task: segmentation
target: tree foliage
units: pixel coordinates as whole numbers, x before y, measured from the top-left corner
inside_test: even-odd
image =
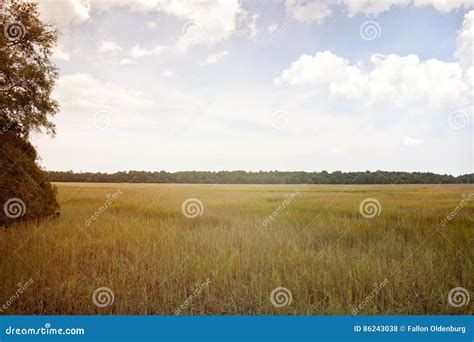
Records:
[[[163,171],[155,172],[138,171],[120,172],[111,174],[103,173],[80,173],[56,171],[47,172],[51,181],[62,182],[103,182],[126,183],[191,183],[236,184],[435,184],[474,183],[474,173],[455,177],[451,175],[442,175],[425,172],[393,172],[387,171],[345,172],[337,171],[330,173],[325,171],[319,172],[300,172],[266,171],[253,172],[239,171],[221,171],[217,172],[197,171],[176,172],[172,173]]]
[[[50,97],[58,74],[50,59],[57,37],[57,32],[52,26],[42,23],[39,18],[39,12],[35,3],[21,2],[16,1],[9,3],[0,0],[0,51],[0,200],[3,209],[0,216],[0,225],[6,225],[14,221],[48,216],[57,213],[59,207],[56,200],[54,187],[47,181],[46,174],[37,165],[37,153],[29,141],[30,133],[44,130],[50,134],[55,134],[54,125],[49,119],[58,112],[58,103]]]
[[[51,63],[50,58],[57,39],[57,32],[52,26],[42,23],[39,18],[39,12],[35,3],[14,2],[9,5],[4,5],[0,12],[1,33],[0,38],[0,111],[7,122],[15,123],[20,128],[20,133],[26,137],[33,131],[38,131],[43,128],[49,133],[54,134],[54,124],[48,119],[58,112],[58,103],[50,97],[58,74],[55,66]]]

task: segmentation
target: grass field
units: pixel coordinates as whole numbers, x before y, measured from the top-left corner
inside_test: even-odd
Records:
[[[2,314],[268,314],[272,315],[361,314],[474,314],[473,300],[458,307],[448,304],[448,294],[452,288],[461,287],[474,292],[474,198],[472,185],[363,185],[337,186],[279,185],[57,184],[62,211],[59,218],[37,223],[21,223],[0,231],[0,295]],[[360,204],[366,198],[376,199],[381,205],[374,204],[361,211]],[[280,287],[286,288],[276,296],[271,292]],[[440,222],[454,211],[454,215]]]

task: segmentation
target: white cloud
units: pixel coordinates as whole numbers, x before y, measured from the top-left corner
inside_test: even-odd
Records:
[[[90,17],[90,7],[86,1],[76,0],[64,0],[60,1],[54,0],[39,0],[39,8],[42,19],[48,22],[51,22],[63,29],[71,25],[79,24],[89,19]]]
[[[69,61],[70,59],[70,55],[65,49],[62,45],[58,44],[54,49],[52,58],[58,60]]]
[[[237,29],[237,25],[239,17],[246,14],[238,0],[217,0],[210,2],[186,2],[186,5],[179,1],[168,1],[158,4],[158,8],[166,14],[175,16],[184,20],[183,32],[176,42],[175,46],[178,51],[184,52],[192,46],[204,44],[211,46],[230,37]]]
[[[76,73],[74,74],[61,76],[58,80],[54,93],[54,97],[60,102],[62,111],[77,111],[82,109],[87,110],[97,110],[103,108],[118,108],[125,109],[146,107],[151,105],[151,101],[147,99],[138,91],[131,89],[125,89],[113,83],[102,81],[86,73]]]
[[[474,52],[474,11],[470,11],[465,15],[462,28],[458,33],[457,40],[457,46],[455,55],[458,58],[463,70],[467,70],[473,66]]]
[[[227,55],[228,55],[229,52],[227,51],[223,51],[215,54],[212,54],[207,57],[206,62],[208,64],[215,64],[221,59]]]
[[[275,32],[278,28],[278,24],[274,23],[272,24],[271,24],[267,27],[267,31],[270,33],[271,33]]]
[[[146,23],[147,28],[152,29],[157,28],[157,23],[152,21],[150,21]]]
[[[248,27],[250,31],[250,37],[252,38],[256,36],[258,31],[257,30],[257,25],[256,23],[258,18],[260,14],[258,13],[256,13],[252,15],[251,18],[248,23]]]
[[[287,13],[294,18],[299,21],[305,23],[317,22],[320,23],[326,18],[332,14],[332,10],[330,8],[330,3],[324,0],[322,1],[313,1],[311,2],[299,0],[286,0],[285,5]]]
[[[167,48],[168,47],[159,45],[151,49],[142,48],[140,45],[136,45],[131,49],[130,53],[131,57],[136,59],[148,56],[157,55],[159,55],[163,53]]]
[[[315,85],[326,89],[329,93],[347,98],[359,98],[367,104],[382,103],[388,102],[400,106],[406,104],[411,101],[416,102],[424,101],[427,105],[433,106],[445,104],[460,106],[464,105],[469,101],[468,86],[464,81],[462,71],[458,63],[447,63],[434,59],[422,61],[415,55],[402,56],[392,55],[385,56],[379,55],[374,55],[371,60],[373,64],[373,70],[369,72],[330,52],[317,52],[315,56],[303,55],[287,69],[275,80],[275,84],[304,85]]]
[[[286,0],[286,8],[287,14],[293,17],[297,20],[304,23],[315,22],[320,23],[332,14],[331,8],[337,6],[343,6],[347,15],[351,17],[361,13],[369,16],[374,16],[384,12],[388,11],[393,7],[411,6],[418,7],[424,7],[429,6],[441,12],[447,12],[459,8],[473,8],[474,4],[472,0],[337,0]]]
[[[174,72],[170,70],[165,70],[162,75],[167,78],[174,77],[176,75],[175,72]]]
[[[381,1],[367,0],[341,0],[346,7],[347,15],[351,17],[357,14],[362,13],[366,15],[376,15],[383,12],[388,11],[393,6],[405,6],[409,4],[413,0],[385,0]]]
[[[123,49],[116,42],[112,41],[105,41],[104,39],[98,49],[99,56],[100,55],[104,57],[114,57],[118,55],[118,53]]]
[[[119,62],[120,65],[124,65],[137,64],[137,62],[138,61],[127,58],[123,58],[125,59],[121,59]]]
[[[414,138],[409,136],[405,136],[402,141],[402,145],[405,146],[417,146],[423,143],[423,141],[419,139]]]
[[[426,6],[430,6],[441,12],[448,12],[454,9],[463,7],[467,9],[474,7],[474,4],[472,0],[414,0],[415,6],[419,7]]]

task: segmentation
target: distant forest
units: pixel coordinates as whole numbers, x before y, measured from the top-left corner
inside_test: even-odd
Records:
[[[302,172],[268,171],[251,172],[243,171],[221,171],[217,172],[201,171],[168,172],[164,171],[154,172],[138,171],[118,172],[110,174],[104,173],[77,173],[70,171],[47,171],[50,182],[82,182],[125,183],[192,183],[215,184],[439,184],[474,183],[474,174],[468,174],[455,177],[451,175],[442,175],[425,172],[395,172],[385,171],[345,172],[337,171],[329,173],[325,171],[319,172]]]

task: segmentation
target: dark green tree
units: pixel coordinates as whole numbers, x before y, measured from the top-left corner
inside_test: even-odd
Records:
[[[58,213],[59,206],[56,200],[55,189],[47,180],[45,172],[40,169],[37,163],[37,153],[29,141],[30,133],[43,131],[54,136],[55,128],[50,118],[58,112],[58,104],[50,97],[58,74],[50,58],[57,40],[57,31],[50,25],[43,23],[39,18],[37,4],[33,3],[12,1],[8,3],[0,0],[0,158],[0,225],[4,226],[20,220],[41,218]]]

